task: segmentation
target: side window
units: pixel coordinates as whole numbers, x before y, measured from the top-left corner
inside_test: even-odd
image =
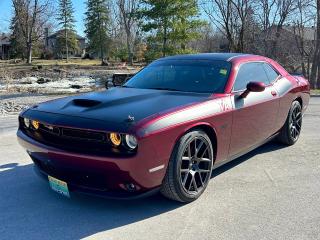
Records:
[[[264,63],[258,62],[254,62],[250,63],[246,63],[242,65],[241,65],[236,78],[234,86],[234,91],[237,91],[246,89],[247,84],[252,81],[261,82],[266,83],[264,84],[269,85],[270,83],[269,79],[263,66]]]
[[[265,63],[264,64],[264,68],[268,77],[269,81],[272,82],[275,80],[276,80],[276,79],[279,75],[269,64]]]

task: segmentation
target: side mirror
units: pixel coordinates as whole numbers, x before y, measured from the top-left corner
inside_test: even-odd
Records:
[[[266,86],[263,82],[249,82],[247,85],[246,89],[240,96],[243,98],[247,97],[247,95],[251,92],[263,92],[265,90]]]

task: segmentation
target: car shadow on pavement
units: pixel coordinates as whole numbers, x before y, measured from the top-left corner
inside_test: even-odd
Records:
[[[183,204],[168,200],[164,198],[159,194],[145,199],[125,201],[108,200],[99,198],[82,195],[76,195],[69,199],[63,197],[50,190],[48,184],[37,177],[34,172],[32,164],[22,166],[15,164],[0,165],[0,232],[1,239],[78,239],[90,236],[94,234],[123,226],[159,215],[183,206]]]
[[[213,170],[211,177],[212,178],[213,178],[238,165],[250,159],[256,155],[274,151],[288,147],[287,145],[281,144],[274,141],[271,141],[259,147],[240,157],[217,168]]]
[[[0,165],[0,239],[78,239],[82,238],[147,219],[173,210],[183,206],[183,204],[168,200],[164,198],[159,194],[148,198],[138,200],[120,201],[104,199],[82,195],[76,195],[69,199],[65,198],[50,190],[48,184],[37,176],[33,170],[33,164],[23,165],[13,164]],[[277,150],[285,146],[271,142],[237,159],[218,168],[213,171],[212,178],[236,166],[258,154]]]

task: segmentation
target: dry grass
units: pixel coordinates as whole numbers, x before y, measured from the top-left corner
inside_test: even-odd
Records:
[[[74,65],[81,66],[100,66],[101,64],[101,60],[97,60],[81,59],[70,59],[68,62],[68,63],[64,60],[46,60],[34,59],[32,65],[36,65],[51,66],[53,65],[60,66]]]
[[[313,89],[312,91],[311,89],[311,94],[318,95],[320,95],[320,89]]]
[[[12,74],[11,72],[6,69],[8,68],[0,68],[0,82],[4,84],[6,87],[7,90],[8,88],[8,87],[13,78]]]
[[[32,66],[36,66],[40,65],[45,66],[75,66],[73,65],[80,66],[98,66],[101,64],[101,60],[95,59],[97,60],[81,59],[70,59],[68,62],[68,63],[64,60],[49,60],[37,59],[33,59]],[[30,66],[25,63],[26,62],[19,61],[16,63],[15,64],[13,60],[8,61],[0,60],[0,68],[3,67],[9,67],[26,66]]]

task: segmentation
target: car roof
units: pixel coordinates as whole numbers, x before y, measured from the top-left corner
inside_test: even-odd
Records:
[[[201,53],[199,54],[193,54],[179,55],[166,57],[159,59],[160,61],[165,60],[213,60],[230,61],[235,58],[239,57],[248,56],[257,56],[255,55],[239,53]]]

